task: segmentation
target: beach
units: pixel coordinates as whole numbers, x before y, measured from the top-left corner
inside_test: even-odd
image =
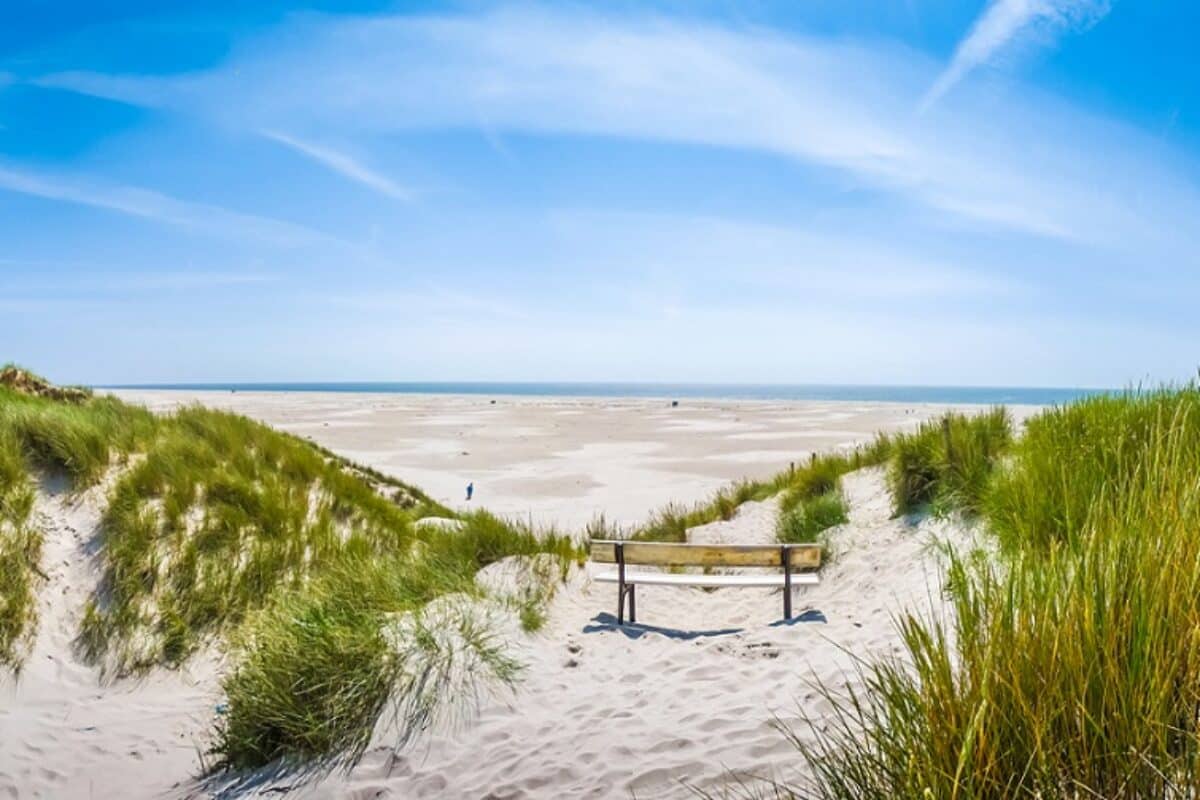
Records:
[[[592,797],[689,797],[693,786],[719,792],[731,779],[803,779],[793,747],[775,725],[830,712],[812,681],[840,684],[857,657],[894,652],[898,642],[891,615],[937,596],[942,572],[935,541],[969,546],[972,531],[940,520],[895,518],[881,467],[845,476],[850,519],[830,532],[829,562],[818,585],[796,590],[794,620],[781,625],[778,590],[645,587],[639,593],[639,625],[615,624],[616,587],[592,581],[595,565],[573,568],[555,587],[540,631],[525,632],[511,607],[485,603],[477,609],[521,667],[514,687],[485,689],[402,745],[384,718],[356,767],[312,776],[254,776],[248,785],[201,778],[224,702],[220,680],[231,666],[217,641],[180,668],[109,681],[80,659],[74,640],[90,590],[102,578],[92,550],[103,531],[104,484],[77,495],[62,484],[42,483],[36,510],[47,539],[47,584],[40,593],[40,621],[25,673],[5,688],[0,727],[21,731],[21,746],[0,748],[0,792],[9,797],[104,796],[117,792],[132,798],[233,796],[267,791],[300,797],[491,798]],[[876,431],[910,430],[948,407],[871,403],[618,399],[371,395],[304,393],[120,391],[120,398],[162,412],[194,403],[243,413],[422,488],[455,509],[483,508],[576,533],[597,515],[630,528],[667,503],[691,504],[742,477],[762,478],[818,453],[868,442]],[[732,518],[689,529],[691,543],[773,544],[778,499],[744,503]],[[527,578],[525,557],[511,557],[484,568],[476,581],[501,597]],[[463,489],[470,481],[477,491],[468,505]]]
[[[633,526],[667,503],[694,504],[736,479],[762,479],[807,459],[809,455],[869,442],[876,432],[908,430],[954,406],[873,402],[682,399],[673,408],[671,399],[358,394],[354,393],[133,390],[113,390],[116,396],[161,412],[191,403],[234,411],[311,440],[335,452],[422,488],[439,502],[466,510],[465,486],[474,483],[473,505],[577,531],[599,514],[622,526]],[[1034,407],[1017,406],[1010,409],[1019,420]]]

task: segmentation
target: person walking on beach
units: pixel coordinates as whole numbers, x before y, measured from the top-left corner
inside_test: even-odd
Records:
[[[473,482],[469,482],[466,488],[466,500],[469,501],[472,499],[473,491]]]

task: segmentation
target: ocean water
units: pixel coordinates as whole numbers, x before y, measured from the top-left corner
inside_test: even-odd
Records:
[[[600,382],[292,382],[288,383],[190,383],[127,385],[100,387],[114,389],[140,389],[297,392],[334,392],[564,397],[622,397],[626,398],[857,401],[911,403],[1053,405],[1112,390],[1071,388],[913,386],[846,385],[653,383]]]

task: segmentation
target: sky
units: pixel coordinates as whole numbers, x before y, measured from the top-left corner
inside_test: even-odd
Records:
[[[1186,0],[815,0],[768,2],[453,3],[7,0],[0,12],[0,356],[64,381],[98,384],[213,381],[520,380],[1115,387],[1192,378],[1200,359],[1200,64],[1193,55],[1200,5]]]

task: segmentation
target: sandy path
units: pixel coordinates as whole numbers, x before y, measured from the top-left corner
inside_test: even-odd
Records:
[[[964,540],[965,533],[940,523],[925,522],[915,528],[891,518],[880,472],[870,470],[847,479],[854,517],[835,537],[844,552],[824,573],[821,585],[797,592],[796,622],[779,625],[781,595],[767,590],[702,590],[658,587],[639,587],[639,625],[618,629],[614,620],[615,588],[578,574],[554,601],[547,627],[535,636],[519,638],[516,647],[529,668],[516,696],[487,703],[473,724],[430,736],[409,751],[394,755],[384,738],[348,776],[334,775],[301,791],[300,797],[484,798],[607,797],[672,798],[694,797],[686,785],[716,789],[732,774],[794,780],[800,777],[798,756],[772,724],[773,716],[795,722],[798,706],[817,716],[827,711],[808,683],[814,677],[839,686],[849,661],[841,647],[861,655],[892,650],[898,644],[888,614],[901,606],[925,602],[940,573],[928,545],[934,534]],[[694,531],[697,539],[743,542],[770,540],[771,504],[750,504],[733,520]]]
[[[113,394],[161,410],[192,402],[233,410],[314,440],[335,451],[420,486],[441,502],[461,508],[465,484],[475,482],[475,505],[577,530],[599,513],[623,525],[634,525],[668,502],[694,503],[738,477],[766,477],[813,453],[869,440],[876,431],[904,429],[945,410],[948,406],[836,402],[777,402],[684,400],[674,409],[666,400],[402,395],[333,393],[216,392],[124,390]]]

